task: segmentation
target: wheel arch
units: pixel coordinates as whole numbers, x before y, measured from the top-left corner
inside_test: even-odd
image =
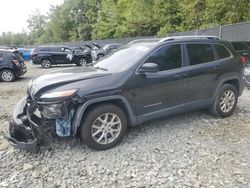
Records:
[[[219,90],[222,86],[222,85],[226,84],[230,84],[236,87],[236,88],[240,97],[241,93],[242,94],[244,86],[243,88],[242,85],[241,78],[238,77],[240,76],[232,76],[230,77],[226,77],[228,78],[221,79],[216,89],[213,97],[214,100],[216,96],[219,91]]]
[[[41,64],[43,60],[47,59],[51,61],[51,64],[54,64],[54,61],[52,57],[51,57],[44,56],[40,58],[40,64]]]
[[[97,106],[104,104],[113,104],[121,108],[124,112],[128,121],[128,124],[132,126],[136,125],[137,123],[137,121],[136,116],[135,116],[129,103],[125,97],[116,95],[118,96],[114,96],[104,97],[100,98],[87,101],[87,102],[80,106],[78,108],[75,114],[75,116],[73,122],[73,132],[74,136],[76,134],[79,127],[80,127],[81,123],[84,118],[84,114],[85,114],[90,110]]]

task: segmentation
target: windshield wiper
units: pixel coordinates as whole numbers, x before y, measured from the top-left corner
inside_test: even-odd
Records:
[[[108,71],[108,69],[97,66],[93,68],[103,70],[105,71]]]

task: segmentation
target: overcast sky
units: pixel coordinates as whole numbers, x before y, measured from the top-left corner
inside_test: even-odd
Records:
[[[1,5],[0,14],[0,35],[2,32],[6,32],[10,31],[16,33],[24,31],[22,30],[29,31],[27,27],[27,19],[30,17],[28,16],[38,8],[44,14],[48,12],[50,8],[50,5],[57,5],[61,4],[65,0],[0,0],[0,7]]]

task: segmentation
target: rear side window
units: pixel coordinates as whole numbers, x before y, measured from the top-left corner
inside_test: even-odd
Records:
[[[0,53],[0,63],[2,61],[3,57],[3,53],[1,51]]]
[[[176,44],[174,45],[170,45],[162,47],[154,52],[145,62],[146,63],[154,63],[158,64],[159,68],[159,71],[163,71],[167,70],[176,69],[182,67],[182,59],[181,50],[181,46],[180,44]]]
[[[189,59],[190,65],[195,65],[210,62],[215,60],[215,59],[212,46],[211,44],[187,44],[187,51],[188,49]]]
[[[231,56],[230,52],[222,45],[216,44],[214,46],[220,59],[222,59],[227,58]]]
[[[48,52],[52,50],[49,48],[42,48],[40,49],[39,50],[39,51],[43,51]]]

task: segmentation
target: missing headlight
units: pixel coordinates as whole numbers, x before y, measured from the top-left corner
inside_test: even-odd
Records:
[[[52,119],[63,118],[66,112],[64,111],[66,111],[64,105],[64,103],[58,103],[56,104],[48,104],[40,106],[40,111],[43,117],[47,119]]]

